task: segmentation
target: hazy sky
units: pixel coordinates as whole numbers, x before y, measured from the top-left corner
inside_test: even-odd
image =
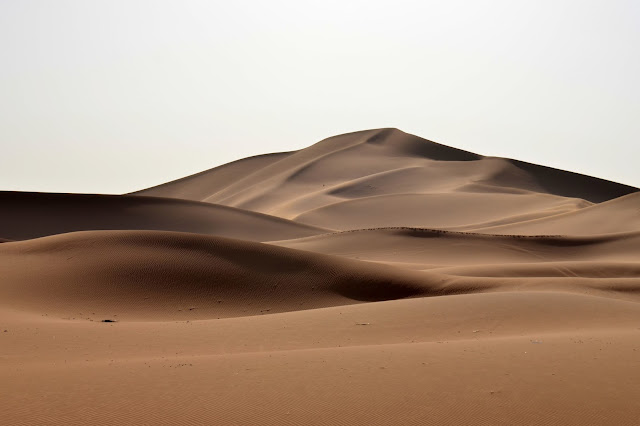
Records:
[[[251,155],[298,149],[335,134],[371,128],[395,127],[435,141],[486,155],[507,156],[640,186],[640,1],[423,1],[290,1],[42,0],[0,0],[0,190],[122,193],[157,184]]]

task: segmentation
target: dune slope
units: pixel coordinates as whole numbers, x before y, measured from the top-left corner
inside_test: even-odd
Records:
[[[320,234],[328,231],[279,218],[219,205],[182,200],[152,197],[120,196],[81,194],[32,193],[22,192],[0,192],[0,202],[4,207],[0,209],[0,234],[9,239],[20,240],[75,231],[92,230],[158,230],[188,232],[237,238],[253,241],[262,241],[281,238],[293,238]]]
[[[205,194],[188,188],[200,186],[200,174],[136,193],[142,195],[197,197],[197,200],[237,207],[287,218],[308,221],[321,214],[323,223],[334,221],[337,229],[359,229],[345,222],[345,216],[362,216],[361,206],[373,215],[392,201],[400,211],[425,207],[432,197],[450,197],[449,203],[493,207],[492,215],[478,217],[479,222],[526,220],[574,211],[587,206],[638,191],[632,187],[596,178],[513,160],[478,155],[446,146],[394,129],[379,129],[341,135],[323,140],[312,146],[292,153],[282,154],[257,165],[255,157],[230,164],[237,170],[245,169],[241,177],[231,182],[224,180],[225,185],[215,185]],[[426,217],[418,223],[413,219],[411,225],[431,228],[482,225],[464,220],[442,224],[442,214]],[[385,213],[377,215],[376,226],[399,226],[397,216]],[[473,199],[479,195],[497,198],[485,203]],[[225,170],[223,166],[205,173],[213,176]],[[513,205],[526,204],[525,211],[513,210]],[[381,196],[403,196],[403,202]],[[443,208],[438,199],[433,205]]]
[[[548,234],[587,235],[629,232],[640,230],[640,193],[633,193],[615,199],[572,212],[562,213],[536,219],[527,220],[509,224],[503,224],[491,226],[481,226],[474,231],[481,232],[504,234],[521,234],[525,235]]]
[[[0,334],[7,360],[21,360],[21,368],[0,368],[0,381],[10,392],[3,393],[2,419],[12,424],[251,424],[375,424],[406,424],[553,425],[610,424],[633,425],[640,414],[638,357],[638,304],[604,298],[558,293],[512,292],[407,299],[258,316],[201,321],[104,323],[23,316],[5,324],[9,332]]]
[[[442,289],[439,282],[431,283],[416,273],[386,266],[332,257],[250,242],[191,234],[143,231],[94,231],[65,234],[20,242],[6,243],[0,246],[0,266],[4,272],[5,283],[0,289],[0,305],[44,314],[68,317],[84,316],[96,320],[104,316],[115,316],[120,319],[201,319],[262,314],[378,300],[388,300],[420,295],[442,294],[455,289]]]

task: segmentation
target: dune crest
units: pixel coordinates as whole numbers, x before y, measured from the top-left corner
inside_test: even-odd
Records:
[[[185,232],[245,239],[251,241],[265,241],[279,237],[294,238],[330,232],[330,230],[323,229],[289,221],[285,219],[220,205],[168,198],[80,194],[29,193],[23,192],[0,192],[0,203],[8,207],[0,210],[0,234],[15,240],[21,240],[70,232],[90,230],[155,230]]]
[[[237,207],[292,219],[316,209],[342,202],[345,198],[362,200],[381,195],[404,195],[417,197],[453,192],[463,202],[468,193],[500,193],[513,196],[515,204],[543,194],[559,202],[576,199],[592,203],[598,203],[638,191],[637,188],[587,176],[514,160],[483,156],[449,147],[394,129],[376,129],[330,137],[304,149],[258,160],[254,156],[183,179],[136,192],[137,195],[148,195],[187,198],[196,194],[194,187],[202,188],[200,182],[206,174],[212,181],[232,166],[237,170],[244,166],[245,172],[239,180],[212,187],[210,193],[196,200]],[[342,217],[335,217],[336,222],[340,224]]]
[[[66,234],[0,245],[0,265],[8,283],[0,288],[0,306],[17,307],[37,313],[69,317],[83,311],[92,321],[104,316],[114,315],[121,319],[148,320],[205,319],[264,314],[372,301],[391,300],[420,295],[444,294],[460,290],[443,288],[437,283],[431,283],[416,273],[373,263],[367,263],[251,242],[192,234],[151,231],[91,231]],[[42,268],[47,270],[47,281],[42,280]]]

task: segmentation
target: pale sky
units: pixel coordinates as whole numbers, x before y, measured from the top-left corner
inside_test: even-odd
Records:
[[[251,155],[300,149],[331,135],[372,128],[395,127],[431,140],[481,154],[510,157],[640,186],[640,1],[450,1],[332,1],[77,0],[0,0],[0,190],[108,193],[123,193],[155,185]]]

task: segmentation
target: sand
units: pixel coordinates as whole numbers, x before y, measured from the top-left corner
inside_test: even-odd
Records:
[[[640,417],[640,189],[604,180],[509,159],[482,156],[442,145],[393,129],[377,129],[335,136],[302,150],[248,158],[148,189],[122,196],[0,192],[0,425],[220,424],[225,425],[372,425],[376,424],[455,425],[637,425]]]

